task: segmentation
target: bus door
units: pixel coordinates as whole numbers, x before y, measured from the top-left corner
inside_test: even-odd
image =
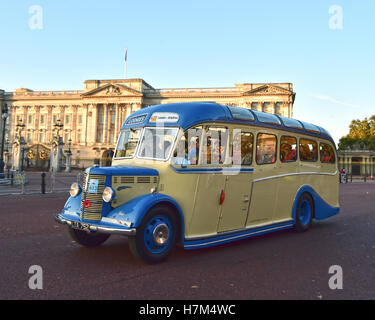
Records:
[[[301,176],[295,173],[299,173],[298,158],[298,150],[297,137],[290,135],[282,135],[280,138],[278,160],[277,165],[277,172],[280,176],[277,180],[277,200],[276,209],[273,218],[276,221],[291,218],[292,212],[292,207],[294,203],[294,199],[301,185]]]
[[[277,148],[277,137],[275,134],[259,132],[257,135],[256,152],[256,164],[252,190],[251,201],[246,227],[249,227],[266,223],[272,220],[276,209],[278,179],[274,176],[277,175],[276,166],[277,156],[276,152]]]
[[[198,165],[194,168],[194,172],[199,175],[197,181],[195,194],[193,216],[191,221],[190,228],[192,235],[213,234],[217,233],[217,227],[220,211],[220,202],[219,204],[220,193],[225,187],[225,177],[222,173],[223,164],[225,160],[226,148],[228,141],[228,129],[226,128],[211,126],[203,126],[202,134],[198,142],[199,146],[199,154]],[[189,147],[189,152],[194,148]],[[193,145],[197,143],[195,141]],[[190,145],[190,137],[189,142]]]
[[[230,140],[234,142],[231,149],[231,157],[227,159],[230,161],[230,166],[223,169],[223,173],[225,176],[225,186],[220,195],[220,213],[218,227],[218,232],[222,232],[244,228],[246,221],[250,202],[253,174],[252,162],[253,150],[253,133],[237,130],[233,130],[233,138]]]

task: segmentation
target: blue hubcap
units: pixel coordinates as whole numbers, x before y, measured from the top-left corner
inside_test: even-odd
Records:
[[[301,202],[300,209],[300,213],[299,217],[300,223],[304,226],[305,226],[309,223],[311,216],[311,211],[312,213],[310,202],[306,200],[304,200]]]
[[[167,217],[160,215],[161,216],[156,216],[150,219],[147,224],[144,231],[144,243],[147,249],[152,253],[161,253],[166,250],[169,246],[171,242],[173,230],[172,229],[172,225],[170,221]]]

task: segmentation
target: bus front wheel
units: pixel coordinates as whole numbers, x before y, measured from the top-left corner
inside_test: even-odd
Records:
[[[295,227],[298,232],[302,232],[308,230],[310,227],[312,223],[314,206],[313,205],[313,201],[311,196],[307,193],[303,193],[300,197],[297,204],[296,214]]]
[[[171,209],[166,206],[153,207],[149,212],[148,212],[138,228],[136,235],[128,238],[129,247],[134,256],[150,264],[161,262],[171,254],[175,247],[176,241],[177,227],[176,215]]]

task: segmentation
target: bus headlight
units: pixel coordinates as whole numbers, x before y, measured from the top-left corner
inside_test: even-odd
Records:
[[[75,182],[71,185],[70,190],[69,192],[72,197],[76,197],[81,192],[81,188],[79,184]]]
[[[102,197],[105,202],[111,202],[109,201],[113,200],[115,194],[114,190],[110,187],[106,186],[103,192],[103,193]]]

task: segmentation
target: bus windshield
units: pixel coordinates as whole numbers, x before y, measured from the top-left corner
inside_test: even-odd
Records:
[[[169,157],[173,148],[176,136],[178,132],[178,128],[144,128],[143,136],[140,145],[138,153],[138,157],[141,158],[159,160],[167,160]]]
[[[134,156],[138,142],[140,138],[141,131],[140,127],[136,129],[127,129],[123,131],[121,131],[119,137],[117,146],[114,157],[117,158],[130,158]]]

